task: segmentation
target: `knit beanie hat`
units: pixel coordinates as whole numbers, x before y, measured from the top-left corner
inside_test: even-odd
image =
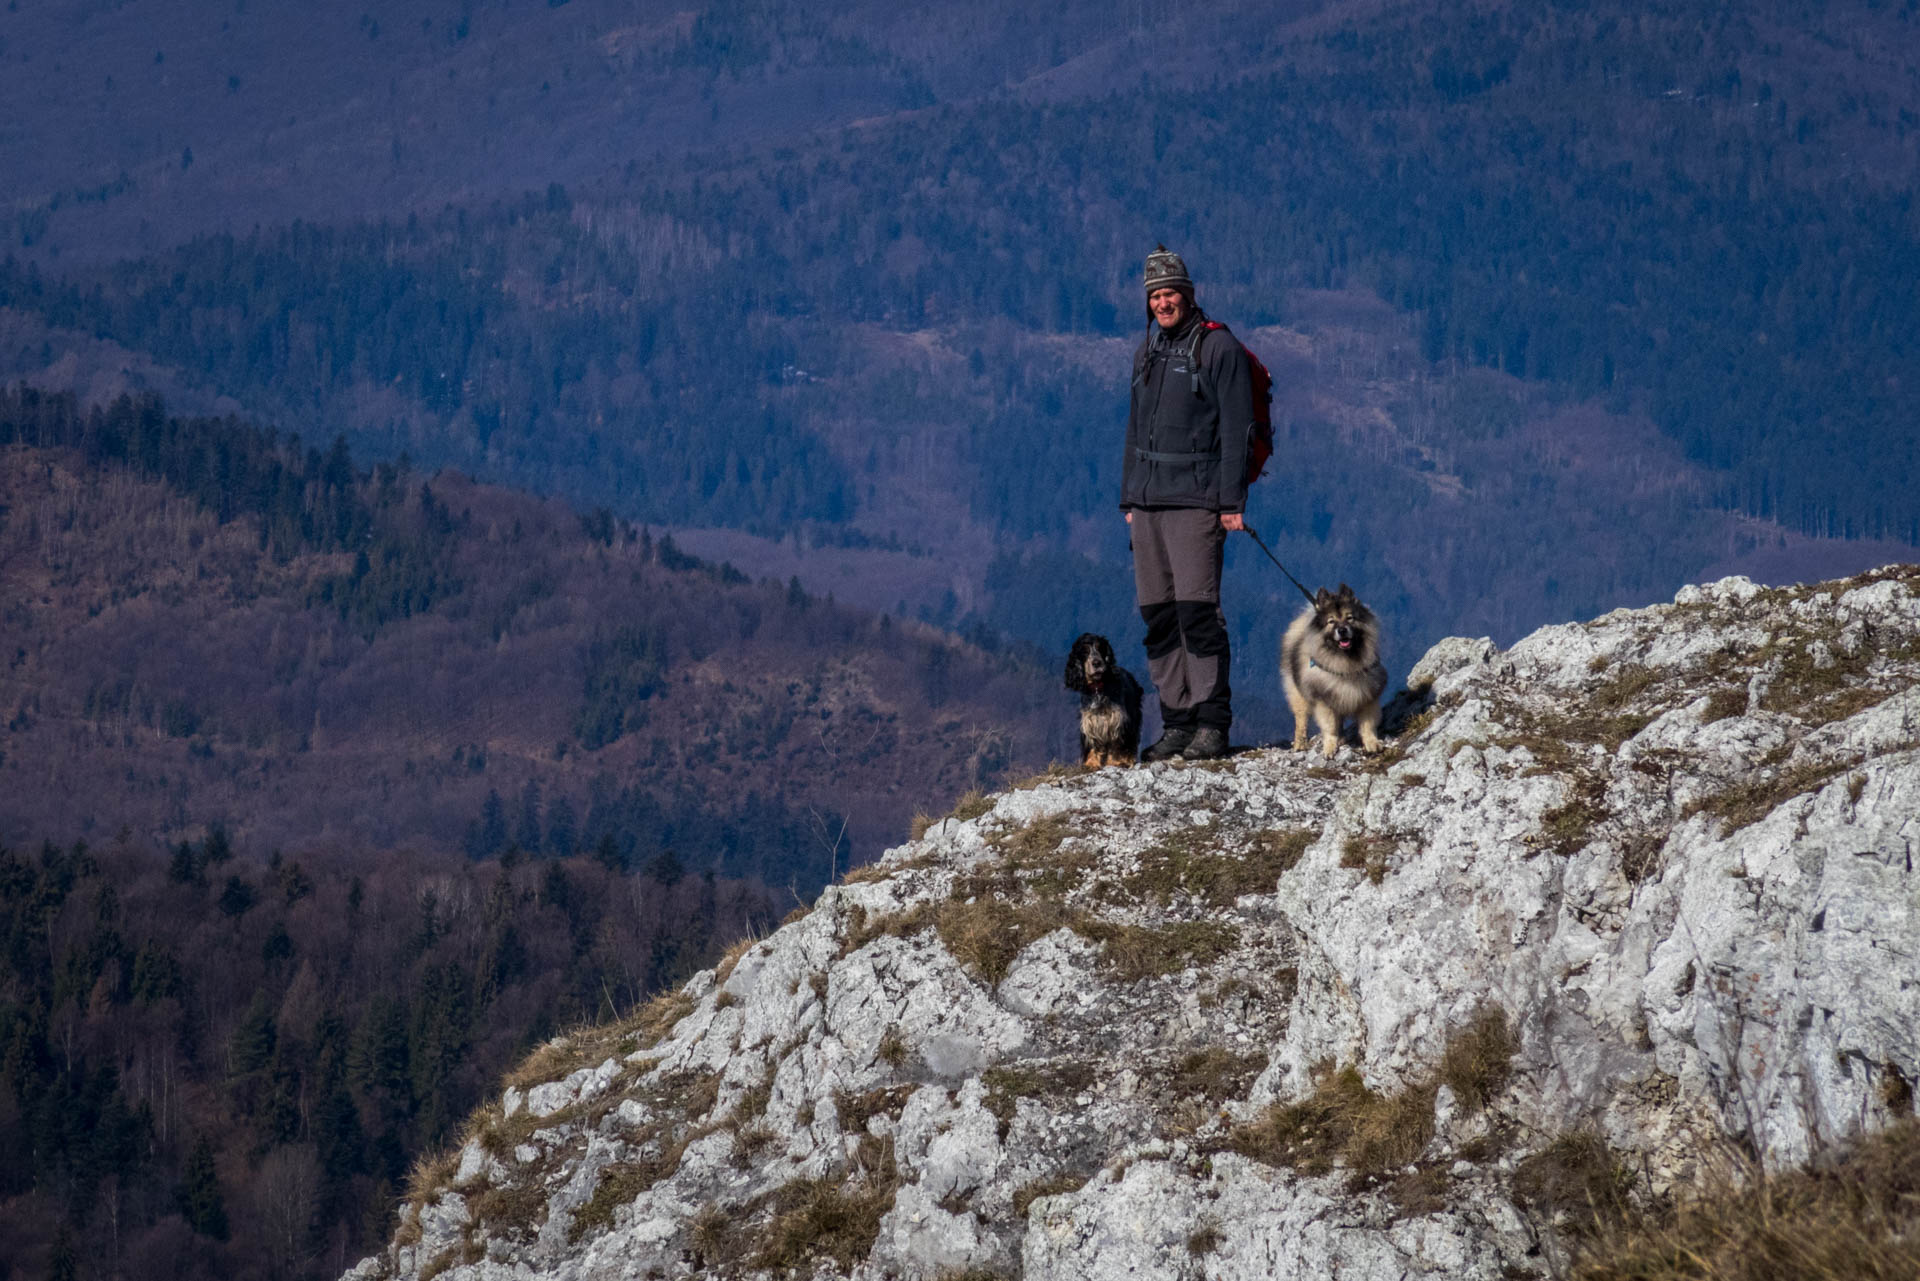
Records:
[[[1194,292],[1194,286],[1183,260],[1179,255],[1162,244],[1145,258],[1144,285],[1148,296],[1159,289],[1172,287],[1181,290],[1191,298]]]

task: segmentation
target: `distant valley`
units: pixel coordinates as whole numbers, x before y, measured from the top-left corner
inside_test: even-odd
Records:
[[[1188,252],[1209,305],[1281,372],[1282,452],[1253,516],[1284,559],[1314,581],[1352,581],[1387,617],[1402,660],[1446,632],[1512,637],[1539,623],[1657,599],[1708,570],[1808,578],[1901,557],[1920,538],[1910,409],[1920,374],[1907,291],[1920,241],[1902,194],[1920,173],[1920,79],[1911,6],[1661,6],[1441,13],[1430,6],[1228,4],[1199,19],[1180,6],[982,12],[964,28],[850,1],[803,15],[774,6],[389,7],[312,29],[261,11],[186,20],[163,0],[98,14],[65,4],[0,17],[14,128],[0,145],[21,185],[0,292],[0,376],[103,395],[148,387],[186,408],[232,408],[311,440],[344,434],[360,458],[446,467],[660,528],[823,594],[857,563],[863,604],[1059,652],[1080,628],[1132,634],[1123,538],[1112,516],[1115,450],[1140,255],[1160,239]],[[1250,738],[1279,734],[1266,650],[1291,607],[1269,568],[1238,554],[1233,588]],[[92,52],[99,84],[76,78],[80,48]]]
[[[301,457],[238,423],[176,419],[130,402],[90,417],[65,400],[12,396],[1,414],[0,581],[5,581],[2,778],[7,796],[0,841],[106,839],[121,831],[159,843],[197,838],[214,824],[251,850],[402,849],[562,857],[610,842],[622,866],[639,866],[672,850],[690,868],[755,878],[806,897],[837,870],[900,839],[913,815],[1059,752],[1069,713],[1042,674],[914,623],[834,605],[789,582],[754,582],[624,522],[443,475],[426,478],[385,465],[363,474],[342,451]]]

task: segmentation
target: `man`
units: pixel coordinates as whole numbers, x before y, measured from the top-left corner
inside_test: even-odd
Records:
[[[1183,260],[1162,245],[1146,259],[1144,283],[1152,328],[1135,355],[1123,472],[1122,509],[1131,528],[1137,599],[1146,626],[1145,647],[1161,707],[1163,733],[1141,756],[1141,761],[1217,759],[1227,754],[1231,722],[1229,641],[1219,600],[1225,534],[1243,528],[1248,455],[1254,428],[1253,390],[1246,355],[1230,331],[1209,321],[1195,302],[1194,287]]]

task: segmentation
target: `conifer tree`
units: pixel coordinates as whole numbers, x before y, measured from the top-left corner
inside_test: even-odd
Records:
[[[216,822],[210,826],[203,844],[203,858],[206,865],[218,867],[229,861],[234,853],[229,835],[224,824]]]
[[[576,815],[572,805],[565,796],[556,796],[547,807],[546,849],[558,857],[569,857],[576,852],[578,840]]]
[[[190,1228],[200,1235],[223,1241],[227,1239],[229,1230],[224,1198],[219,1184],[211,1141],[203,1134],[197,1140],[188,1157],[183,1173],[183,1181],[179,1197],[179,1206],[183,1217]]]
[[[49,1258],[47,1281],[78,1281],[78,1269],[70,1230],[64,1221],[57,1232]]]
[[[237,917],[243,915],[253,906],[255,899],[255,890],[237,874],[228,878],[219,899],[220,910],[229,917]]]
[[[484,802],[475,844],[468,852],[475,858],[489,857],[499,852],[507,844],[508,834],[503,802],[497,790],[490,789]]]
[[[169,865],[168,876],[171,881],[183,884],[192,883],[200,879],[201,869],[199,862],[191,845],[183,840],[174,848]]]
[[[277,1031],[272,1008],[264,991],[256,995],[231,1037],[229,1043],[230,1076],[239,1077],[263,1068],[272,1060],[276,1047]]]
[[[610,831],[602,834],[594,849],[593,856],[595,861],[609,870],[624,874],[628,868],[627,857]]]
[[[542,846],[541,791],[537,780],[529,779],[522,791],[519,820],[513,838],[528,855],[537,855]]]

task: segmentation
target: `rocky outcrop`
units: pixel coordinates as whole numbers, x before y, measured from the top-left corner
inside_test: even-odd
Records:
[[[593,1278],[772,1272],[863,1276],[1505,1278],[1549,1273],[1576,1156],[1645,1192],[1688,1179],[1701,1156],[1729,1139],[1783,1168],[1909,1110],[1920,1061],[1920,570],[1904,566],[1817,588],[1766,590],[1738,578],[1684,591],[1671,604],[1540,631],[1507,650],[1456,638],[1428,652],[1389,712],[1390,749],[1377,759],[1250,751],[1221,764],[1057,774],[948,819],[822,895],[813,909],[630,1020],[548,1045],[473,1124],[463,1150],[423,1181],[394,1245],[353,1275]]]

